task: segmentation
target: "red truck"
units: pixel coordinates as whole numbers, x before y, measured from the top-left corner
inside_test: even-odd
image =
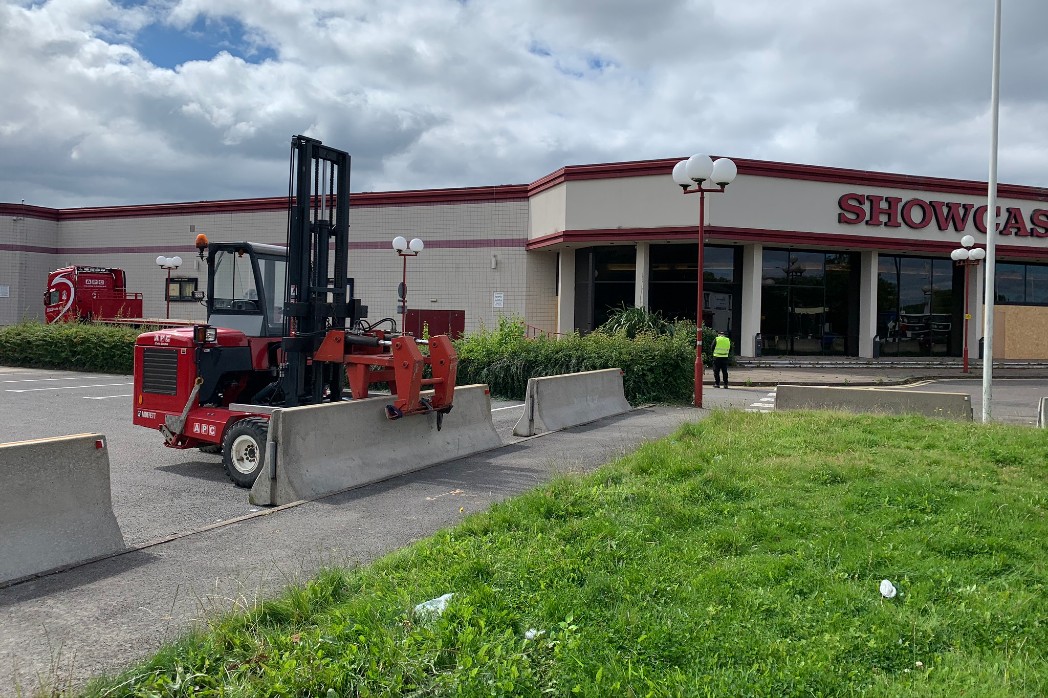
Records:
[[[63,321],[90,320],[108,320],[122,318],[141,318],[143,310],[143,297],[141,293],[128,293],[126,289],[126,277],[123,269],[89,266],[69,266],[49,272],[47,289],[44,296],[45,318],[48,324]]]

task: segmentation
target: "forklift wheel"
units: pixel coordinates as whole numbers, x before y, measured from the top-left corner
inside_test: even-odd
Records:
[[[199,451],[206,454],[218,454],[222,453],[223,447],[221,444],[210,444],[206,445],[197,447]]]
[[[247,418],[234,423],[227,431],[223,439],[223,465],[229,477],[238,487],[251,488],[264,465],[268,427],[268,420],[257,418]]]

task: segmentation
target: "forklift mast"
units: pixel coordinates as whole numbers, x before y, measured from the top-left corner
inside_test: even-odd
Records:
[[[341,400],[345,380],[342,364],[312,361],[328,329],[352,329],[366,313],[359,300],[353,297],[353,280],[348,277],[348,250],[350,157],[348,153],[323,145],[320,141],[299,135],[292,138],[287,239],[288,262],[286,280],[282,347],[286,355],[281,379],[286,407],[321,403],[326,397],[333,401]],[[332,245],[334,250],[333,266],[329,255]]]

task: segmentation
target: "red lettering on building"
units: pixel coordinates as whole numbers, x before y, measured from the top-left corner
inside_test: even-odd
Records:
[[[903,221],[908,227],[916,229],[922,229],[928,226],[932,222],[933,216],[931,205],[927,202],[920,199],[909,199],[903,206],[901,212]],[[914,218],[914,209],[918,209],[921,211],[920,220]]]
[[[1048,237],[1048,210],[1040,209],[1035,209],[1032,213],[1030,217],[1031,226],[1030,227],[1032,234],[1036,237]]]
[[[882,224],[887,227],[901,227],[901,223],[899,219],[899,206],[902,200],[900,197],[884,197],[877,195],[867,195],[866,199],[869,205],[869,215],[866,221],[866,225],[871,226],[882,226],[881,217],[887,218]]]
[[[934,222],[940,231],[964,232],[971,222],[979,233],[986,234],[986,205],[976,206],[970,203],[927,201],[917,198],[908,199],[903,203],[903,198],[870,194],[848,193],[838,198],[838,223],[849,225],[864,224],[868,226],[903,227],[920,230],[928,227]],[[1048,237],[1048,209],[1035,209],[1027,216],[1020,207],[1009,207],[1004,211],[1005,217],[1001,223],[1002,209],[998,206],[996,210],[997,227],[1000,235],[1013,235],[1019,237]]]
[[[1021,209],[1011,207],[1007,209],[1007,218],[1000,232],[1004,235],[1030,236],[1030,232],[1028,228]]]
[[[838,216],[838,222],[842,224],[856,224],[861,223],[866,219],[865,199],[864,195],[851,193],[842,195],[839,199],[838,204],[841,212]]]
[[[933,201],[929,203],[933,208],[937,225],[940,231],[946,231],[952,227],[955,231],[960,232],[964,230],[967,226],[968,219],[972,210],[972,204],[949,202]]]

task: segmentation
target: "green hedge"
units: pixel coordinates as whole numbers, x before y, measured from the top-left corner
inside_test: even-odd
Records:
[[[79,323],[60,323],[52,325],[26,321],[0,328],[0,365],[19,366],[125,374],[130,374],[133,369],[133,350],[135,339],[144,329]]]
[[[497,329],[469,335],[455,343],[459,356],[458,384],[487,383],[495,396],[512,399],[523,399],[528,378],[607,368],[623,368],[626,398],[633,404],[649,402],[684,403],[690,401],[693,389],[694,325],[677,325],[674,333],[666,336],[641,331],[631,338],[624,332],[596,332],[557,339],[525,337],[523,322],[503,319]],[[147,329],[78,323],[42,324],[33,321],[0,328],[0,365],[21,366],[115,373],[131,373],[133,369],[133,348],[136,337]],[[705,362],[709,364],[714,334],[704,327]]]
[[[633,405],[648,402],[685,403],[691,400],[693,390],[694,340],[694,325],[689,333],[685,327],[671,336],[641,332],[631,339],[623,333],[594,332],[584,336],[575,335],[557,339],[524,337],[524,325],[518,321],[502,319],[497,329],[475,333],[455,342],[459,357],[458,384],[487,383],[493,395],[509,399],[523,399],[528,378],[533,377],[618,367],[625,371],[624,382],[626,397]]]

